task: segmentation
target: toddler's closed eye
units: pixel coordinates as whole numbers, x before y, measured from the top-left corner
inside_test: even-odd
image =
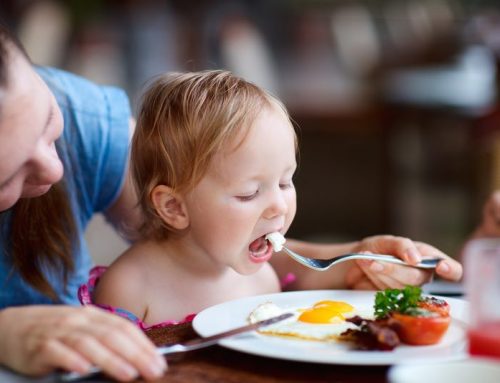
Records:
[[[241,201],[249,201],[255,198],[258,194],[258,190],[253,193],[248,195],[242,195],[236,196],[237,199]]]
[[[293,181],[288,181],[290,182],[280,183],[280,185],[279,185],[281,189],[286,189],[290,188],[294,186]]]

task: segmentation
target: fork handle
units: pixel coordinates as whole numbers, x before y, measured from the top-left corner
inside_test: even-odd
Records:
[[[442,259],[440,258],[436,258],[424,259],[416,265],[410,265],[406,262],[399,258],[391,255],[381,254],[376,254],[354,253],[347,254],[336,257],[336,259],[348,258],[351,259],[363,259],[376,260],[409,266],[425,269],[434,269],[437,265]]]

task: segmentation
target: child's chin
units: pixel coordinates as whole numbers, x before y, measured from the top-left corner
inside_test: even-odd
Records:
[[[238,273],[242,275],[246,275],[246,276],[254,274],[260,270],[265,263],[258,263],[250,262],[252,263],[247,263],[244,265],[240,265],[236,268],[233,269]]]

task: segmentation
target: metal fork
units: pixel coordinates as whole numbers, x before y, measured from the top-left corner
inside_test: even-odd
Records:
[[[416,265],[411,265],[400,259],[392,255],[360,253],[351,253],[337,256],[333,258],[324,260],[322,259],[308,258],[300,255],[284,246],[283,245],[282,250],[295,260],[305,266],[312,269],[320,271],[325,271],[336,264],[347,261],[357,259],[366,259],[387,262],[425,269],[433,269],[437,266],[438,262],[442,260],[441,258],[424,259]]]

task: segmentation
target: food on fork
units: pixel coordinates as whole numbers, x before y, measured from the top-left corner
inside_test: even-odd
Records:
[[[286,241],[285,237],[280,233],[278,232],[273,232],[266,235],[264,238],[270,242],[273,248],[274,252],[278,252],[282,250],[283,246],[283,245]]]

